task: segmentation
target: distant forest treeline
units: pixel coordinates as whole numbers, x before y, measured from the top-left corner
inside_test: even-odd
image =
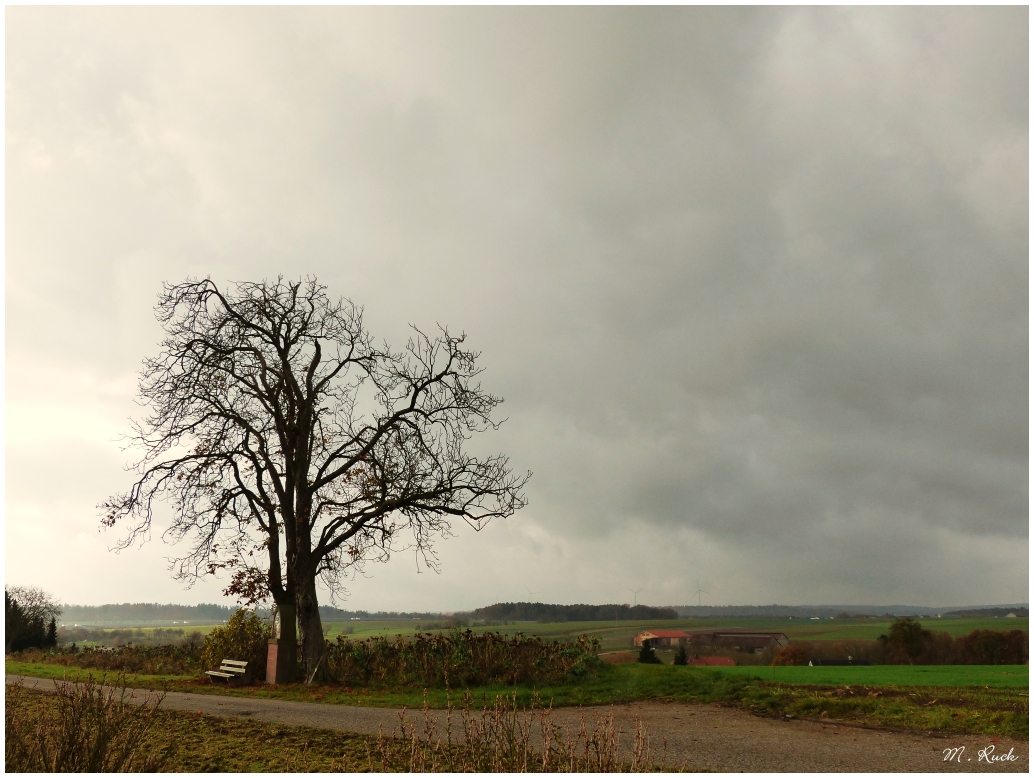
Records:
[[[111,624],[122,623],[143,624],[149,622],[165,623],[188,621],[194,623],[220,623],[228,619],[237,609],[233,607],[204,603],[195,606],[171,604],[147,603],[124,603],[95,606],[62,605],[61,623],[66,624]]]
[[[387,612],[383,611],[371,612],[365,610],[349,611],[329,606],[319,606],[320,616],[323,621],[345,621],[354,619],[367,620],[408,620],[434,618],[443,618],[443,614],[436,612],[397,612],[393,611]]]
[[[773,604],[757,606],[673,606],[680,618],[827,618],[841,616],[870,616],[881,617],[934,616],[982,618],[998,616],[1003,617],[1013,612],[1018,617],[1028,616],[1027,604],[968,608],[941,608],[907,605],[844,605],[794,606]]]
[[[195,606],[152,603],[124,603],[95,606],[62,605],[61,624],[113,625],[130,624],[134,626],[151,624],[167,626],[175,622],[197,624],[221,623],[228,620],[239,607],[203,603]],[[320,614],[323,621],[372,620],[410,620],[442,617],[440,613],[372,612],[362,610],[348,611],[329,606],[320,606]],[[259,608],[259,615],[269,618],[269,608]]]
[[[546,622],[638,620],[688,618],[827,618],[837,616],[934,616],[940,614],[945,617],[1004,617],[1010,612],[1021,618],[1029,615],[1027,604],[962,608],[934,608],[919,606],[788,606],[778,605],[756,606],[683,606],[663,607],[616,605],[562,605],[519,602],[499,603],[457,615],[469,620],[483,620],[493,622],[524,621]],[[196,606],[152,603],[124,603],[95,606],[63,605],[59,622],[66,625],[81,624],[100,626],[172,626],[174,622],[196,624],[222,623],[229,619],[238,607],[203,603]],[[412,612],[345,610],[330,606],[320,606],[323,621],[443,619],[448,617],[439,612]],[[260,616],[269,617],[269,609],[259,609]]]
[[[678,616],[674,609],[653,607],[642,605],[630,606],[626,604],[596,605],[555,605],[540,603],[517,602],[519,603],[499,603],[471,611],[469,617],[474,620],[497,621],[528,621],[547,622],[639,620],[658,619],[674,619]]]

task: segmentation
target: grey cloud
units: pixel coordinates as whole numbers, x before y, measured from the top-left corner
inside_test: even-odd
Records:
[[[135,369],[161,335],[148,312],[161,281],[210,274],[219,280],[316,273],[332,290],[364,304],[374,333],[398,343],[410,322],[464,329],[484,355],[486,386],[505,397],[506,426],[475,445],[508,452],[517,468],[534,470],[530,507],[493,535],[521,550],[523,565],[561,553],[571,591],[588,591],[622,568],[633,528],[674,555],[714,562],[708,576],[751,565],[780,581],[773,590],[760,573],[725,591],[739,599],[808,598],[820,583],[850,598],[904,600],[966,585],[1000,597],[1026,581],[1028,478],[1027,11],[1021,8],[81,9],[11,9],[8,31],[8,351],[43,363],[120,375]],[[448,541],[440,596],[458,598],[481,536]],[[385,607],[409,607],[405,574],[386,571]],[[9,452],[19,484],[47,461],[20,449]],[[980,567],[1002,543],[1008,559],[981,590]],[[97,501],[125,476],[96,466]],[[951,557],[958,586],[924,571]],[[656,581],[657,592],[690,599],[685,583]],[[485,569],[484,596],[514,585]],[[913,574],[903,547],[922,560]]]

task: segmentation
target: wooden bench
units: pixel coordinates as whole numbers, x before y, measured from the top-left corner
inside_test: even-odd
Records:
[[[214,670],[206,671],[206,675],[208,675],[214,683],[218,679],[224,680],[228,685],[245,684],[250,682],[250,673],[247,661],[243,661],[228,659],[223,659],[221,664],[218,670]]]

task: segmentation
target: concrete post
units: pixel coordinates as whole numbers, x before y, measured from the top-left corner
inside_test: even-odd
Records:
[[[268,645],[267,662],[266,683],[274,685],[278,683],[278,677],[282,675],[280,664],[283,660],[279,655],[277,639],[270,639]]]

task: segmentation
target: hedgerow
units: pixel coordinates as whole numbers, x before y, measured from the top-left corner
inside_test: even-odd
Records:
[[[342,636],[328,646],[328,666],[332,679],[338,683],[362,685],[384,683],[458,688],[498,684],[541,683],[560,683],[585,677],[594,673],[600,667],[598,638],[583,635],[575,641],[548,641],[518,633],[511,637],[491,632],[476,634],[470,630],[448,633],[422,633],[408,639],[398,635],[393,641],[383,637],[355,640]]]
[[[201,646],[188,644],[184,646],[167,645],[153,646],[141,646],[133,645],[116,648],[71,648],[46,650],[29,649],[14,655],[22,662],[53,664],[89,670],[151,674],[177,675],[198,673],[201,668]]]

